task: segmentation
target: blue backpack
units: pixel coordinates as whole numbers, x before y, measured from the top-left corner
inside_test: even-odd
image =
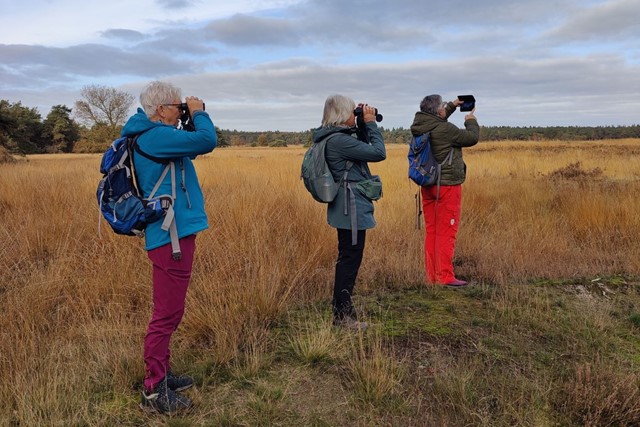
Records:
[[[433,154],[431,149],[429,132],[418,136],[413,136],[410,145],[408,155],[409,166],[408,173],[409,178],[417,184],[421,186],[425,186],[439,185],[440,181],[441,166],[447,163],[451,164],[453,153],[453,147],[442,163],[438,163]]]
[[[408,171],[408,175],[410,179],[420,186],[426,187],[430,186],[437,185],[437,192],[436,199],[439,200],[440,183],[441,167],[447,162],[451,165],[453,154],[453,148],[451,148],[448,155],[442,163],[438,163],[431,150],[430,137],[429,132],[418,136],[412,136],[408,154],[409,167]],[[416,202],[416,228],[420,230],[421,226],[420,216],[422,215],[421,192],[419,190],[415,196]]]
[[[137,143],[137,138],[122,137],[115,140],[103,155],[100,168],[103,177],[99,183],[96,195],[101,214],[117,234],[142,237],[147,224],[157,221],[165,216],[173,201],[170,196],[151,197],[147,199],[142,198],[135,181],[135,175],[131,160],[134,147]],[[166,176],[164,172],[159,182]]]

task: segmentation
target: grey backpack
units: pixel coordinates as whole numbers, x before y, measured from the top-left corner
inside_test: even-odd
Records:
[[[337,194],[340,183],[336,183],[330,170],[326,162],[325,154],[327,141],[337,133],[333,133],[319,141],[313,143],[304,156],[301,169],[301,177],[304,183],[305,187],[316,201],[323,203],[329,203],[333,201]],[[348,161],[344,176],[348,174],[349,170],[353,163]]]

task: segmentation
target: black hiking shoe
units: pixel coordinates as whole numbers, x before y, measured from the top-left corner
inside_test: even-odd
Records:
[[[194,381],[192,377],[184,375],[174,375],[171,371],[167,373],[166,379],[167,383],[167,387],[171,390],[177,392],[186,390],[192,387],[194,383]]]
[[[165,377],[152,391],[143,390],[141,398],[140,408],[144,411],[150,413],[155,413],[168,415],[172,415],[185,410],[192,406],[192,401],[188,397],[180,395],[167,387],[167,381]]]

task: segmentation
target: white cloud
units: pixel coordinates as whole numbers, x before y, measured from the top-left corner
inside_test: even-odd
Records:
[[[606,2],[593,8],[586,8],[568,18],[564,24],[550,31],[549,35],[557,39],[565,41],[577,41],[588,42],[596,39],[601,41],[606,40],[621,42],[632,42],[637,48],[637,40],[640,35],[640,25],[637,20],[640,13],[640,0],[618,0]]]
[[[0,17],[0,27],[3,31],[0,37],[0,43],[11,44],[41,44],[60,47],[97,41],[101,33],[113,28],[125,29],[146,32],[165,26],[182,25],[194,25],[200,22],[227,17],[237,13],[252,12],[295,4],[299,0],[215,0],[211,1],[203,0],[113,0],[89,3],[77,0],[24,0],[13,6],[3,5]]]

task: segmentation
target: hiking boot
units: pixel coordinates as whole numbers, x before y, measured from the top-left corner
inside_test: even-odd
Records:
[[[183,375],[174,375],[171,371],[168,372],[166,377],[167,387],[171,390],[177,392],[183,391],[188,389],[193,386],[194,382],[193,378],[189,376]]]
[[[192,406],[192,401],[188,397],[180,395],[167,387],[167,380],[163,380],[151,391],[143,390],[141,398],[140,408],[145,412],[172,415],[189,408]]]
[[[444,285],[445,287],[456,288],[460,288],[468,286],[468,282],[462,280],[454,279],[454,280]]]
[[[339,327],[345,329],[357,331],[362,331],[366,330],[369,326],[367,322],[361,322],[354,319],[350,317],[345,317],[341,319],[334,319],[333,324],[334,326]]]

